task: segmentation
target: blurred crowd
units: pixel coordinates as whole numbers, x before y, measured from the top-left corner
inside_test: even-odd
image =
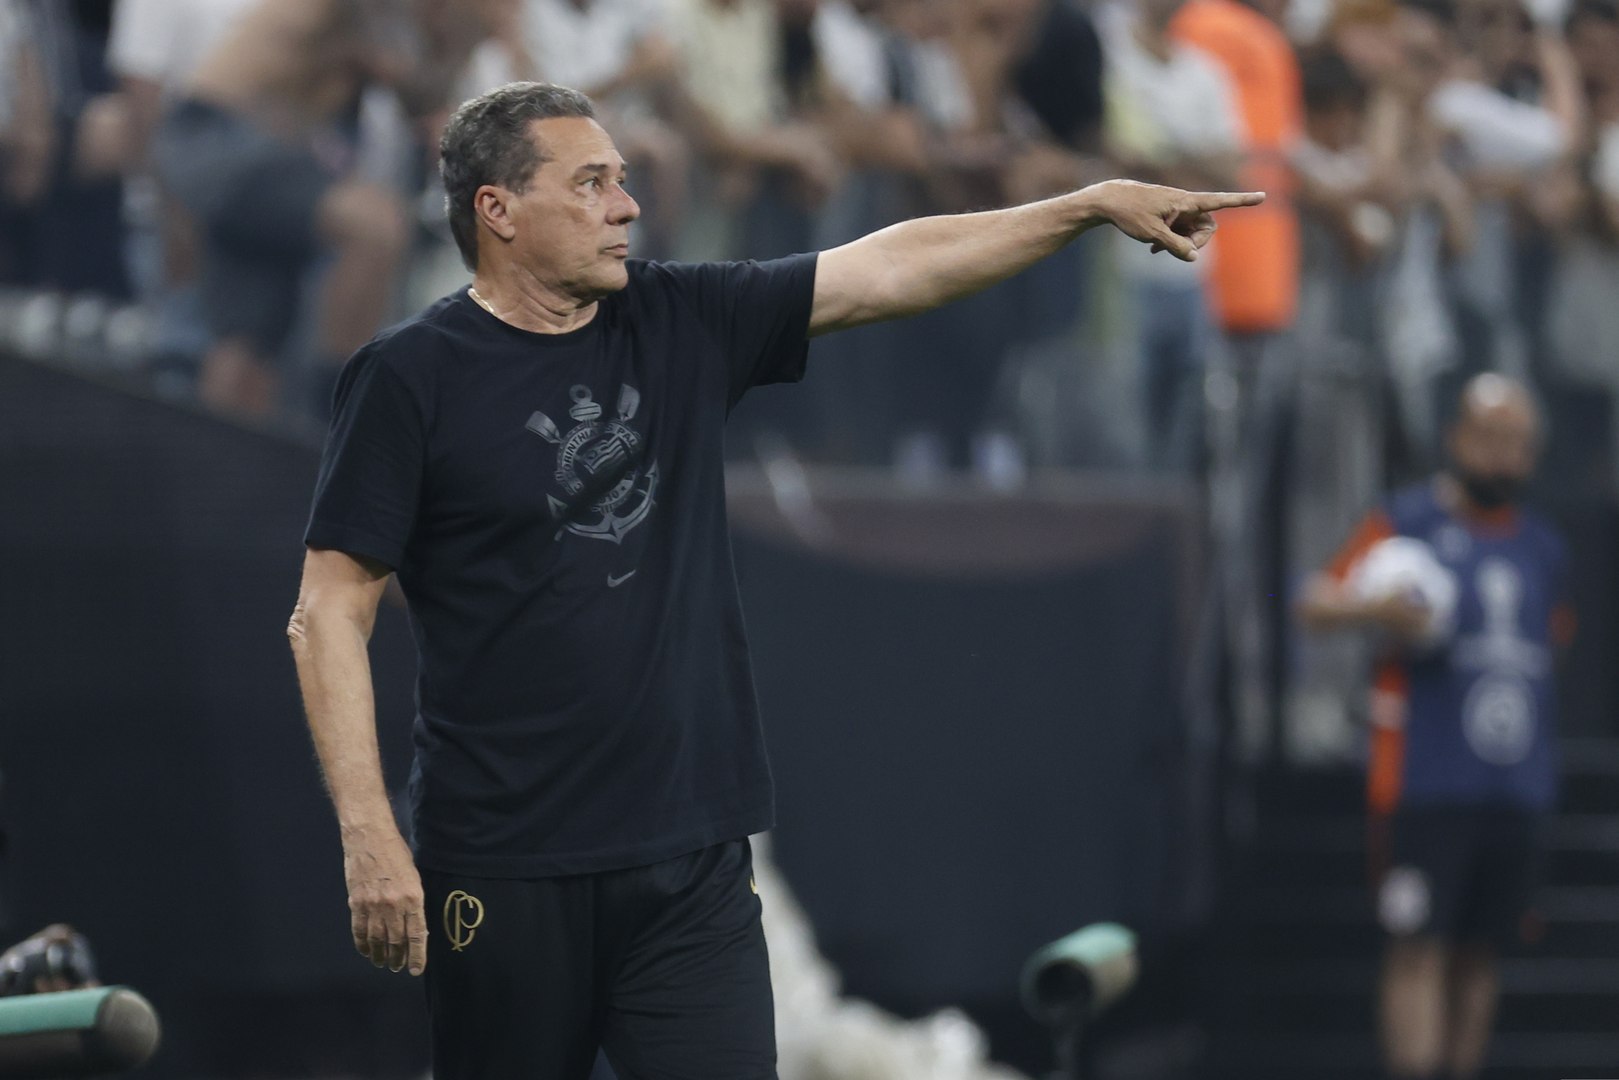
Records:
[[[1032,465],[1111,465],[1179,472],[1201,469],[1241,442],[1277,445],[1264,420],[1283,401],[1310,401],[1330,424],[1361,408],[1378,417],[1376,442],[1418,467],[1433,459],[1447,387],[1487,368],[1521,376],[1578,414],[1592,474],[1610,478],[1619,459],[1619,117],[1619,0],[186,0],[0,0],[0,285],[16,295],[111,298],[142,314],[138,362],[163,388],[237,415],[319,425],[340,363],[377,329],[466,280],[445,223],[435,168],[436,135],[456,102],[513,78],[560,82],[591,94],[626,158],[642,209],[632,252],[645,258],[759,258],[834,245],[904,217],[1009,205],[1116,176],[1197,188],[1264,188],[1266,206],[1225,216],[1210,259],[1186,265],[1099,232],[1019,278],[941,313],[822,340],[809,388],[764,394],[743,413],[733,451],[892,467],[915,483],[969,468],[994,487],[1016,487]]]

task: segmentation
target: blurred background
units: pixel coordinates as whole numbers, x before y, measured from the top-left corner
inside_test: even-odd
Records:
[[[1458,387],[1483,370],[1525,380],[1545,411],[1547,442],[1532,496],[1570,540],[1580,634],[1561,673],[1565,795],[1550,837],[1540,943],[1508,958],[1489,1077],[1612,1075],[1619,1059],[1619,262],[1619,3],[1609,0],[248,0],[0,0],[0,938],[65,920],[93,939],[103,979],[141,987],[165,1016],[165,1045],[145,1077],[419,1077],[427,1061],[420,985],[371,970],[348,944],[338,839],[305,732],[283,630],[296,593],[302,531],[336,368],[372,332],[465,283],[434,170],[437,132],[457,102],[514,77],[561,82],[594,95],[643,208],[631,253],[655,259],[761,258],[832,246],[904,217],[1010,205],[1118,175],[1197,188],[1268,190],[1264,208],[1225,215],[1210,258],[1182,265],[1099,229],[1020,277],[942,312],[816,340],[805,384],[756,391],[733,416],[729,444],[734,540],[780,798],[774,854],[845,991],[907,1018],[955,1006],[984,1030],[992,1056],[1034,1076],[1052,1068],[1052,1040],[1017,1001],[1018,970],[1034,948],[1088,922],[1116,919],[1141,935],[1141,983],[1093,1032],[1086,1066],[1095,1078],[1378,1076],[1372,1000],[1380,943],[1366,877],[1362,784],[1370,646],[1356,639],[1305,640],[1290,615],[1297,591],[1387,489],[1433,472]],[[354,194],[311,242],[277,247],[266,282],[283,316],[245,345],[222,329],[208,291],[213,262],[276,246],[236,224],[252,211],[195,197],[240,166],[229,147],[176,137],[200,97],[252,108]],[[405,780],[414,656],[403,610],[385,609],[372,650],[389,782]],[[241,34],[264,5],[304,7],[338,28],[310,42]],[[269,171],[235,187],[272,201],[303,180]]]

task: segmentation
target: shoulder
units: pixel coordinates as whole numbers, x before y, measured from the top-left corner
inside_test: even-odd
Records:
[[[348,366],[357,372],[371,370],[384,372],[415,388],[422,388],[434,381],[440,369],[455,356],[455,340],[464,329],[456,297],[453,293],[416,314],[379,332],[349,360]]]

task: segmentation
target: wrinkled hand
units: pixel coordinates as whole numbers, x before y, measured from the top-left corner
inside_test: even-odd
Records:
[[[426,963],[427,929],[421,880],[408,848],[396,830],[389,835],[357,837],[344,841],[344,864],[351,916],[352,937],[357,950],[379,967],[385,966],[396,973],[408,965],[411,975],[421,975]]]
[[[1199,250],[1206,245],[1216,230],[1213,212],[1224,209],[1257,205],[1265,200],[1264,192],[1224,193],[1190,192],[1174,188],[1119,179],[1097,184],[1101,211],[1114,226],[1132,238],[1152,245],[1152,252],[1167,251],[1186,262],[1195,261]]]

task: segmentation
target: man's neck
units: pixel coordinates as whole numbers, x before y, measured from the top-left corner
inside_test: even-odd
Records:
[[[597,315],[597,300],[582,300],[551,284],[541,282],[528,272],[514,266],[478,270],[473,279],[474,298],[502,321],[523,330],[536,333],[559,334],[576,330],[588,324]]]

